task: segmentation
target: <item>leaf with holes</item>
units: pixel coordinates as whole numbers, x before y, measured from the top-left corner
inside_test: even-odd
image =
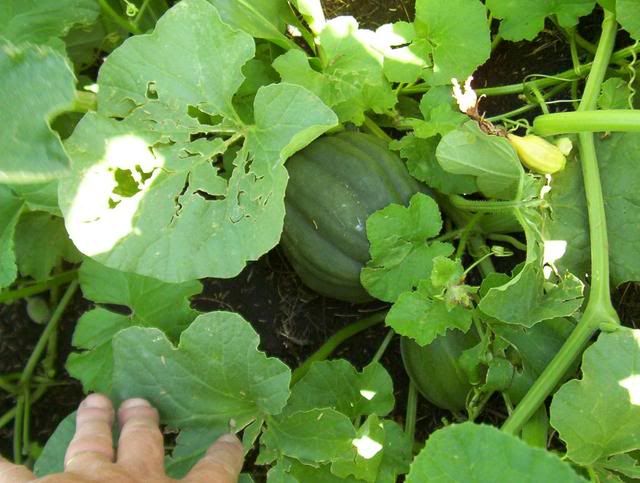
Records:
[[[60,204],[70,236],[81,252],[110,267],[175,283],[203,277],[230,277],[239,273],[248,261],[256,259],[278,243],[284,216],[284,198],[287,176],[283,163],[291,155],[336,123],[335,115],[311,93],[298,86],[277,83],[259,89],[253,103],[253,122],[248,124],[236,113],[232,100],[244,80],[241,67],[255,55],[253,38],[224,24],[215,9],[206,0],[184,0],[163,15],[152,34],[133,37],[110,55],[99,73],[98,113],[85,115],[66,145],[74,164],[71,175],[60,182]],[[229,147],[239,146],[230,176],[222,172],[222,156]],[[129,74],[135,65],[136,76]],[[179,54],[190,50],[189,56]]]

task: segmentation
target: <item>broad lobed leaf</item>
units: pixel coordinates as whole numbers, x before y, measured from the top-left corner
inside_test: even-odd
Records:
[[[551,407],[551,423],[558,431],[561,438],[567,443],[568,457],[573,461],[582,465],[589,465],[606,458],[640,449],[640,396],[639,392],[640,370],[640,331],[623,328],[613,333],[602,333],[596,342],[584,352],[582,364],[582,379],[570,381],[563,385],[554,396]]]
[[[254,55],[253,38],[224,24],[215,9],[204,0],[186,0],[176,5],[162,17],[153,33],[131,38],[110,56],[99,74],[98,114],[86,115],[66,144],[73,161],[73,173],[60,184],[60,203],[71,238],[81,251],[110,267],[177,283],[207,276],[230,277],[238,274],[249,260],[255,260],[279,241],[284,213],[283,199],[287,178],[283,160],[336,123],[335,115],[311,93],[298,86],[279,84],[259,88],[253,103],[255,123],[246,124],[235,110],[232,98],[243,82],[242,66]],[[244,143],[234,156],[232,174],[222,172],[222,156],[230,145],[244,138]],[[137,75],[129,75],[133,65]]]
[[[494,427],[467,422],[462,424],[454,424],[437,431],[430,436],[422,450],[414,460],[407,478],[407,483],[466,481],[486,482],[491,481],[515,481],[523,483],[533,483],[551,481],[573,482],[577,483],[587,481],[574,472],[571,466],[552,453],[528,445],[516,437],[505,433]]]
[[[159,409],[163,422],[173,427],[191,428],[227,425],[233,419],[239,428],[261,415],[277,414],[281,412],[289,396],[290,369],[278,359],[269,358],[257,350],[258,336],[248,323],[238,314],[227,312],[213,312],[198,316],[181,335],[179,344],[176,348],[159,329],[151,328],[133,327],[117,333],[113,342],[114,366],[113,381],[114,393],[121,400],[130,397],[145,397]]]

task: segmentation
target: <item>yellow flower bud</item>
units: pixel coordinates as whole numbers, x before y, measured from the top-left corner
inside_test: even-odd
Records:
[[[552,174],[564,169],[566,162],[566,157],[558,147],[542,138],[535,135],[528,135],[523,137],[508,133],[507,138],[516,151],[522,163],[527,167],[533,171],[540,174]]]

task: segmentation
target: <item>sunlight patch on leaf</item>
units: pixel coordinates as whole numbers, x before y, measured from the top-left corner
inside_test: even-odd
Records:
[[[629,392],[629,396],[631,404],[635,405],[640,406],[640,375],[633,375],[619,381],[619,385],[624,388]]]
[[[360,390],[360,394],[366,399],[370,401],[375,397],[376,393],[376,391],[366,390],[362,389],[364,390]]]
[[[356,448],[359,455],[365,459],[371,459],[383,449],[383,445],[368,436],[364,436],[353,440],[353,444]]]
[[[383,73],[383,56],[377,47],[375,33],[369,30],[359,28],[357,21],[352,17],[338,17],[327,22],[317,38],[323,52],[322,59],[317,59],[319,71],[310,66],[310,60],[302,51],[292,50],[278,57],[273,64],[274,69],[279,73],[283,81],[302,86],[314,93],[336,112],[341,122],[352,122],[358,125],[363,124],[365,111],[371,110],[377,113],[385,113],[390,111],[396,103],[396,97]]]
[[[77,191],[65,217],[66,223],[72,233],[72,238],[78,249],[87,255],[92,256],[112,250],[121,240],[131,234],[136,235],[140,232],[134,226],[134,219],[143,198],[161,171],[164,161],[162,157],[154,155],[145,140],[135,135],[124,134],[114,136],[106,141],[104,157],[86,170],[79,184]],[[91,230],[76,230],[74,226],[90,224]],[[129,186],[124,185],[130,181]]]

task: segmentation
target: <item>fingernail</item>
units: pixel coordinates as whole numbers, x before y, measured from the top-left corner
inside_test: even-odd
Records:
[[[133,398],[125,401],[120,405],[120,409],[128,409],[136,407],[151,407],[151,405],[147,400],[140,398]]]
[[[94,393],[87,396],[81,403],[81,407],[99,409],[110,409],[112,406],[110,401],[107,397],[103,395],[98,393]]]
[[[242,444],[238,437],[234,434],[230,433],[227,433],[219,437],[218,441],[229,443]]]

